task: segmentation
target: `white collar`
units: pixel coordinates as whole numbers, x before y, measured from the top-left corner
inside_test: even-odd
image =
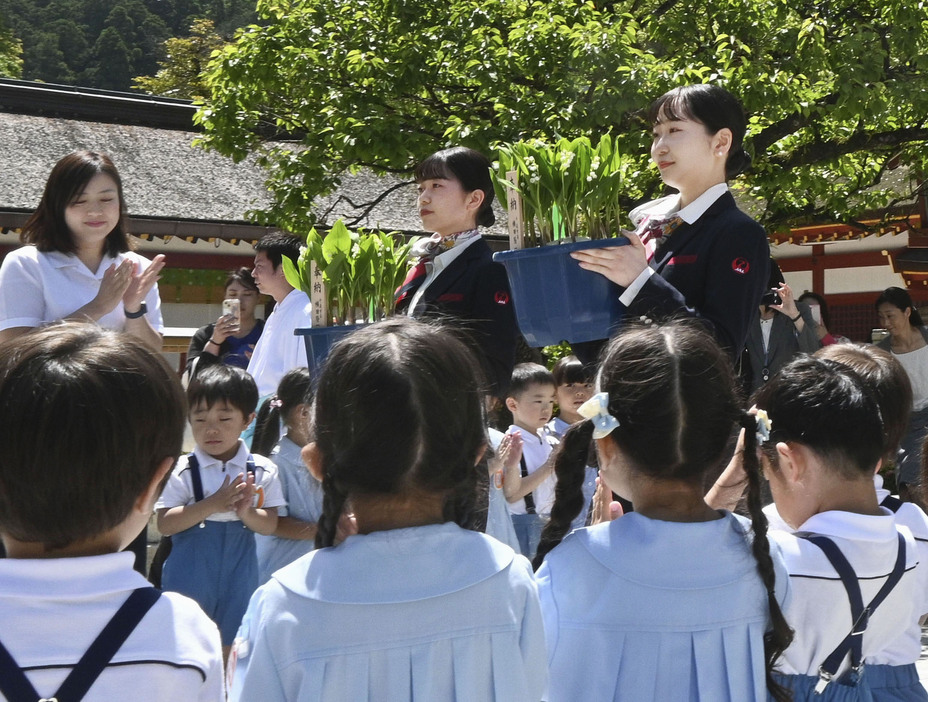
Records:
[[[39,600],[59,600],[63,597],[71,599],[82,596],[112,593],[139,588],[148,584],[145,578],[132,569],[133,555],[127,551],[94,556],[65,558],[31,559],[18,559],[14,558],[0,559],[0,579],[3,583],[4,596],[23,597]],[[36,588],[36,581],[42,581],[42,587]]]
[[[823,535],[858,541],[879,542],[893,538],[895,531],[895,520],[891,511],[881,507],[882,515],[867,515],[837,510],[832,510],[819,513],[812,516],[798,528],[795,532],[810,532]]]
[[[469,247],[482,238],[482,236],[479,232],[475,235],[467,236],[457,240],[453,247],[437,255],[433,260],[433,264],[438,269],[442,269],[446,267],[458,257]]]
[[[45,252],[49,261],[55,268],[60,269],[72,267],[78,268],[93,277],[102,279],[103,276],[110,264],[120,261],[120,255],[114,257],[105,252],[96,273],[92,271],[80,260],[76,254],[57,251]]]
[[[680,197],[679,193],[646,203],[634,209],[629,215],[636,228],[646,216],[650,217],[659,216],[664,217],[674,214],[679,216],[688,224],[693,224],[723,195],[729,190],[728,184],[723,182],[712,186],[692,202],[683,208],[679,207]]]
[[[244,473],[247,468],[247,460],[250,453],[243,440],[239,439],[237,452],[232,458],[224,462],[206,453],[197,445],[193,452],[197,459],[200,469],[217,466],[220,470],[224,470],[234,476],[240,472]],[[240,469],[237,471],[229,471],[228,466]]]

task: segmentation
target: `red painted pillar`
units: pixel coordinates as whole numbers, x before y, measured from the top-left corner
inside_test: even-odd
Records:
[[[821,295],[825,295],[825,246],[821,244],[817,244],[812,246],[812,291]]]

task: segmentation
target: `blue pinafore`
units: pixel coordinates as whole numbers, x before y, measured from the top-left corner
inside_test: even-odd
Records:
[[[160,591],[151,587],[143,587],[133,591],[76,664],[56,692],[50,697],[45,698],[39,694],[4,646],[0,643],[0,691],[5,699],[12,702],[79,702],[84,697],[124,643],[161,595]]]
[[[819,676],[772,674],[776,681],[792,691],[794,702],[872,702],[873,698],[868,677],[865,678],[862,651],[863,638],[872,614],[898,583],[904,573],[906,548],[903,535],[898,534],[898,548],[895,564],[886,581],[868,605],[864,605],[857,575],[841,551],[832,540],[822,535],[797,533],[796,535],[809,541],[821,549],[837,573],[847,593],[851,610],[852,628],[843,640],[826,658],[819,668]],[[851,668],[839,677],[834,677],[844,659],[850,657]]]
[[[194,599],[219,628],[223,646],[231,646],[251,596],[258,586],[258,569],[254,533],[240,521],[217,521],[205,520],[198,525],[173,535],[171,552],[164,564],[162,579],[162,589],[178,592]],[[199,464],[194,454],[187,455],[187,468],[190,472],[195,501],[203,500],[204,496]],[[253,475],[256,469],[253,457],[248,455],[246,470]]]
[[[928,702],[928,690],[921,684],[915,662],[907,664],[896,665],[880,664],[867,664],[867,682],[870,688],[875,702]],[[879,504],[895,513],[903,506],[903,501],[888,494]]]

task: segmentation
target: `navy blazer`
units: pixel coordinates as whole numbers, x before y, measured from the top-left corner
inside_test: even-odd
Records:
[[[738,209],[731,193],[726,191],[694,224],[683,223],[658,247],[650,264],[655,271],[628,308],[627,315],[666,318],[677,316],[695,317],[703,321],[719,342],[733,357],[740,353],[768,282],[769,268],[769,244],[764,229],[750,217]]]
[[[426,289],[412,317],[451,318],[453,326],[465,328],[484,368],[491,392],[498,397],[503,397],[510,381],[515,361],[516,340],[518,334],[507,275],[504,267],[492,260],[492,251],[482,238],[471,244],[445,268],[439,274]],[[405,315],[416,291],[400,289],[395,311]]]

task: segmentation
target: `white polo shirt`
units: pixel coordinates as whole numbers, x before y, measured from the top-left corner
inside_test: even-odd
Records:
[[[519,433],[523,440],[523,454],[528,475],[534,473],[548,458],[557,442],[555,438],[548,435],[542,429],[533,434],[515,425],[511,425],[507,433]],[[556,477],[552,471],[532,492],[536,513],[545,516],[549,515],[554,502],[554,495],[556,483]],[[526,514],[524,498],[508,504],[511,514]]]
[[[106,270],[113,264],[118,265],[127,259],[135,262],[139,272],[146,269],[152,262],[134,252],[121,253],[114,257],[105,256],[94,274],[76,255],[59,252],[40,252],[35,246],[27,245],[8,253],[0,266],[0,330],[21,327],[35,327],[67,317],[93,300],[98,292]],[[147,317],[155,331],[163,334],[164,328],[157,285],[146,295]],[[96,321],[102,327],[119,331],[125,330],[126,320],[121,300],[112,311]]]
[[[227,475],[233,479],[247,470],[246,464],[249,451],[240,438],[238,452],[232,459],[224,463],[202,451],[199,447],[195,448],[194,453],[199,463],[204,498],[220,490]],[[188,469],[187,454],[180,457],[155,507],[157,509],[189,505],[195,502],[191,473]],[[255,486],[263,491],[263,500],[255,505],[268,508],[286,505],[276,466],[268,459],[259,455],[254,455],[255,469]],[[213,513],[206,520],[221,522],[236,521],[240,519],[234,511]]]
[[[294,334],[296,328],[308,328],[312,326],[312,307],[308,296],[302,291],[294,289],[280,302],[276,304],[274,309],[265,322],[264,330],[255,347],[246,371],[255,379],[260,397],[266,397],[276,392],[280,381],[287,372],[296,368],[308,366],[308,362],[303,338]]]
[[[851,630],[852,624],[848,597],[842,582],[821,549],[809,541],[786,531],[769,531],[770,540],[780,546],[790,579],[791,598],[784,611],[785,618],[795,631],[793,642],[780,658],[777,670],[784,674],[818,675],[818,668]],[[827,511],[812,516],[796,531],[820,534],[833,540],[857,574],[864,603],[868,604],[883,585],[895,562],[897,553],[897,527],[892,513],[885,509],[883,515],[875,516],[839,511]],[[906,545],[906,569],[901,579],[876,611],[871,614],[867,630],[863,635],[863,657],[866,662],[877,662],[879,654],[891,644],[916,616],[914,604],[925,596],[917,592],[920,582],[916,568],[918,556],[911,531],[900,526]],[[838,677],[849,669],[849,659],[847,655],[838,671]]]
[[[91,557],[40,559],[0,559],[0,639],[41,696],[51,697],[83,654],[133,590],[150,584],[133,569],[133,554],[122,552]],[[84,698],[84,702],[106,702],[129,698],[134,702],[164,702],[168,700],[207,702],[224,702],[221,644],[217,628],[194,601],[177,593],[164,593],[133,631]]]
[[[896,637],[879,651],[873,653],[867,660],[867,664],[905,665],[913,663],[921,657],[921,627],[918,622],[921,615],[928,613],[928,517],[919,507],[912,503],[905,502],[893,515],[895,523],[908,528],[913,535],[919,563],[916,569],[919,584],[915,592],[922,594],[914,603],[913,616],[907,626],[900,628]],[[792,529],[780,516],[773,503],[764,508],[764,512],[768,519],[770,529],[792,533]],[[878,500],[882,501],[891,493],[883,488],[883,478],[875,474],[874,481]]]

